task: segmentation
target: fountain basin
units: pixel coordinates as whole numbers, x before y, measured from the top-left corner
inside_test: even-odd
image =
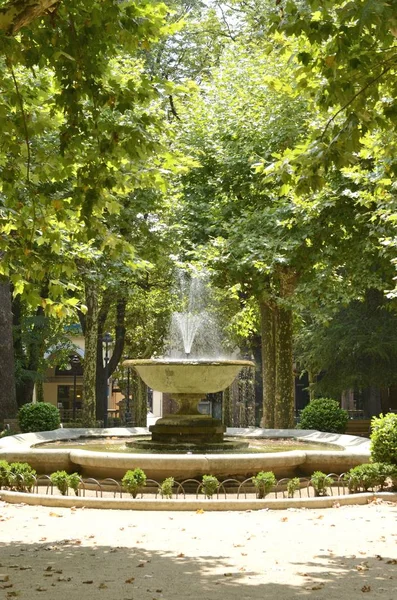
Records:
[[[170,447],[180,444],[195,444],[206,452],[211,452],[211,448],[215,445],[217,449],[223,442],[226,428],[221,421],[208,415],[202,415],[198,409],[198,403],[209,393],[215,393],[221,391],[230,386],[242,368],[255,366],[253,362],[244,360],[200,360],[180,359],[176,360],[142,359],[124,361],[123,366],[134,368],[146,384],[152,389],[169,394],[178,403],[178,410],[176,414],[170,414],[157,420],[156,424],[149,427],[152,435],[153,448],[160,447]],[[149,448],[150,442],[144,441],[143,448]]]
[[[246,360],[180,360],[140,359],[123,361],[123,366],[135,368],[146,384],[151,388],[169,394],[173,397],[180,394],[193,394],[203,398],[206,394],[219,392],[230,386],[239,372],[244,367],[255,367],[254,363]]]
[[[340,474],[359,464],[367,463],[370,458],[370,443],[368,439],[347,435],[332,434],[315,431],[292,430],[238,429],[231,428],[226,431],[228,435],[242,439],[257,438],[292,438],[304,441],[333,444],[345,449],[325,450],[313,450],[249,454],[146,454],[99,452],[84,450],[39,448],[34,446],[41,443],[59,440],[80,440],[85,437],[113,437],[130,439],[134,436],[149,435],[146,428],[114,428],[110,429],[59,429],[55,431],[15,435],[0,440],[0,458],[11,462],[20,461],[27,462],[41,474],[48,473],[58,470],[79,471],[83,476],[101,478],[110,477],[121,479],[127,470],[139,467],[145,471],[148,477],[160,481],[172,475],[177,480],[209,474],[222,478],[232,477],[247,478],[260,471],[273,471],[278,478],[285,477],[310,475],[316,470]]]

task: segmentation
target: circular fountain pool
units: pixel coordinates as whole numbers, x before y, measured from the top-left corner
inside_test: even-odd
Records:
[[[127,470],[141,467],[149,477],[160,481],[167,477],[172,476],[176,479],[201,476],[205,474],[212,474],[218,477],[248,477],[260,471],[273,471],[278,478],[311,474],[316,470],[327,472],[342,473],[356,465],[368,462],[370,455],[369,440],[353,436],[324,433],[316,431],[248,429],[227,429],[227,435],[235,438],[264,443],[268,439],[285,439],[314,444],[314,449],[302,449],[296,450],[246,453],[160,454],[125,452],[121,453],[108,450],[101,452],[92,450],[86,445],[80,449],[51,447],[45,448],[39,446],[46,442],[65,441],[70,440],[80,443],[87,438],[100,440],[106,438],[129,439],[149,435],[146,428],[115,428],[113,429],[60,429],[49,432],[33,433],[11,436],[0,440],[0,458],[9,462],[22,461],[28,462],[40,473],[50,473],[58,470],[79,471],[82,475],[99,478],[110,477],[121,479]],[[330,444],[332,449],[324,449],[323,443]]]

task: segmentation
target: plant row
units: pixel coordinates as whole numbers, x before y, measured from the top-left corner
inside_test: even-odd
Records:
[[[397,466],[383,463],[370,463],[356,466],[338,478],[351,493],[365,492],[369,490],[385,491],[386,486],[391,489],[397,489]],[[19,492],[31,492],[37,481],[36,471],[27,463],[9,463],[0,460],[0,487]],[[303,481],[298,476],[284,481],[288,498],[293,498],[298,491],[306,485],[312,487],[316,496],[326,496],[335,482],[335,476],[324,473],[316,470],[311,476]],[[56,471],[50,475],[49,479],[52,485],[58,489],[62,495],[67,495],[70,488],[77,496],[82,482],[78,473],[69,474],[65,471]],[[121,482],[122,489],[134,498],[143,491],[147,483],[147,476],[141,468],[127,471]],[[247,481],[253,485],[258,499],[262,499],[275,490],[278,483],[274,473],[261,471]],[[206,498],[210,499],[219,492],[220,488],[223,484],[213,475],[204,475],[199,485],[199,490]],[[173,477],[168,477],[159,484],[159,492],[162,498],[171,499],[178,484]]]

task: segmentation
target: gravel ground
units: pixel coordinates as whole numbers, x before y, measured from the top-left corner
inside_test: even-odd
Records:
[[[50,508],[0,503],[0,599],[80,600],[85,599],[122,600],[219,600],[268,599],[285,600],[308,597],[318,600],[354,600],[367,593],[368,599],[397,600],[397,504],[377,500],[366,506],[343,507],[320,510],[289,509],[284,511],[265,510],[249,512],[141,512],[113,510]]]

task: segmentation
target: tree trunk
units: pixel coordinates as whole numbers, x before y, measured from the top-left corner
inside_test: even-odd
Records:
[[[83,387],[83,394],[84,398],[82,420],[84,426],[91,426],[95,423],[96,409],[96,377],[98,326],[98,301],[97,290],[92,282],[88,281],[85,284],[85,294],[87,310],[85,317],[85,349],[84,364]]]
[[[45,342],[48,329],[48,322],[44,314],[43,308],[40,305],[36,310],[33,322],[33,328],[30,334],[28,343],[22,345],[23,319],[26,313],[26,310],[19,295],[12,302],[14,337],[14,352],[15,358],[19,365],[18,371],[19,375],[16,382],[16,395],[18,407],[20,407],[27,403],[32,402],[35,383],[39,380],[39,372],[41,361],[43,357],[45,349]],[[42,296],[45,297],[49,293],[46,286],[42,291]]]
[[[16,417],[18,408],[17,407],[15,387],[15,379],[14,356],[12,329],[12,324],[11,295],[9,283],[3,279],[0,279],[0,374],[0,425],[6,419],[11,419]]]
[[[103,409],[107,392],[106,372],[103,359],[103,346],[102,339],[105,332],[106,323],[110,308],[114,299],[114,292],[111,290],[106,290],[103,295],[98,320],[97,355],[96,399],[96,414],[98,420],[103,418]],[[108,376],[110,377],[117,367],[123,354],[126,330],[125,323],[125,314],[127,301],[126,298],[118,298],[116,304],[115,339],[108,365]]]
[[[261,331],[262,347],[262,370],[263,392],[263,413],[260,427],[273,429],[275,426],[275,406],[276,384],[276,349],[275,345],[276,333],[276,318],[277,308],[275,304],[267,300],[260,300]]]
[[[279,307],[277,313],[276,338],[276,385],[275,396],[274,419],[274,428],[279,429],[287,429],[295,427],[294,412],[294,382],[292,345],[293,319],[292,311],[283,307]]]

